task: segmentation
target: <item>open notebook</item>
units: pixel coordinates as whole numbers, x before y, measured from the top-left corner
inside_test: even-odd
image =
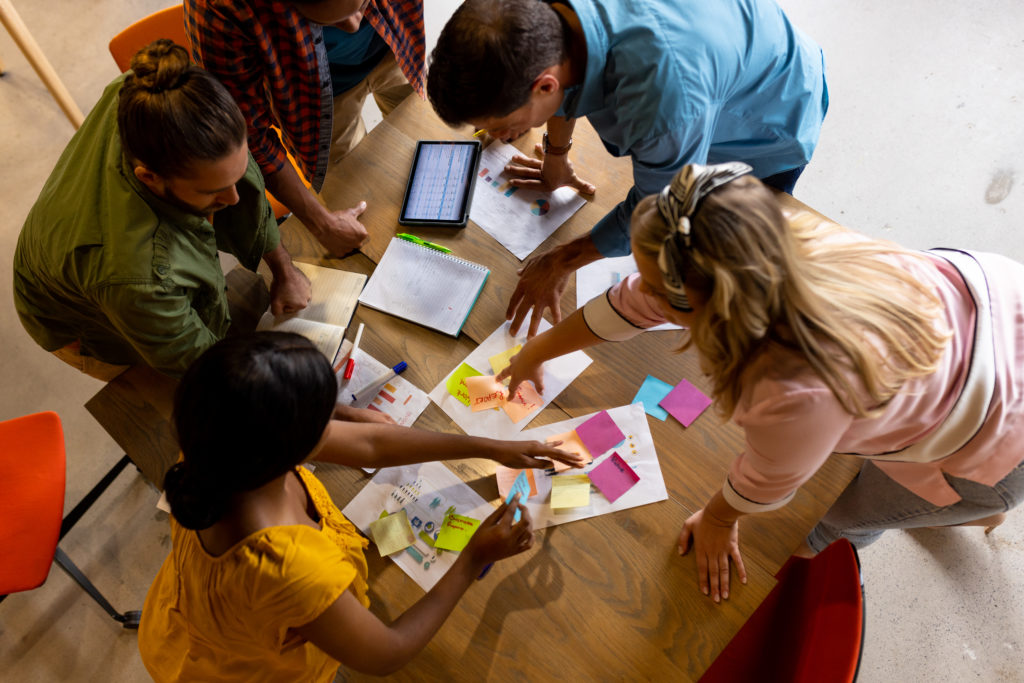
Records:
[[[426,326],[452,336],[458,336],[490,273],[487,267],[439,251],[393,237],[359,299],[360,303],[395,316]]]
[[[257,329],[293,332],[309,338],[332,364],[343,342],[344,335],[354,313],[360,292],[367,279],[365,275],[294,261],[295,266],[305,274],[311,282],[312,300],[306,308],[294,314],[275,317],[268,310],[260,320]]]

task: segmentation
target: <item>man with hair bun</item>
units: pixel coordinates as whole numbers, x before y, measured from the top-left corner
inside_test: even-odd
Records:
[[[180,376],[195,358],[226,334],[231,322],[218,250],[232,254],[252,271],[262,258],[272,271],[271,308],[275,314],[303,309],[310,301],[310,283],[293,265],[281,241],[259,169],[247,149],[245,121],[233,99],[217,80],[190,62],[186,49],[167,40],[158,40],[133,56],[132,69],[109,85],[65,150],[25,222],[14,255],[14,294],[16,310],[26,331],[40,346],[85,373],[107,382],[128,367],[142,362],[170,376]]]
[[[821,49],[791,23],[775,0],[468,0],[460,6],[442,32],[430,60],[427,91],[435,110],[449,125],[469,124],[505,141],[515,139],[534,127],[547,127],[539,159],[516,155],[508,167],[513,185],[548,190],[567,185],[589,195],[597,189],[575,173],[569,157],[575,120],[586,116],[612,155],[631,157],[635,182],[624,200],[595,225],[590,233],[527,260],[506,312],[516,333],[532,308],[529,336],[535,335],[544,310],[549,308],[556,323],[561,319],[559,303],[571,273],[598,258],[629,254],[629,217],[641,198],[660,190],[684,164],[741,160],[753,165],[755,175],[773,188],[790,193],[815,148],[828,102]]]

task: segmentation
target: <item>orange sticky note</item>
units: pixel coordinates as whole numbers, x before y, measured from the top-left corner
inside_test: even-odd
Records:
[[[504,466],[498,465],[495,472],[497,486],[500,496],[503,500],[507,498],[513,484],[520,472],[525,470],[509,468]],[[531,468],[525,469],[527,477],[527,481],[530,487],[529,497],[537,496],[537,487],[535,479],[535,470]]]
[[[583,444],[574,430],[565,433],[551,436],[546,439],[546,443],[551,444],[556,441],[562,441],[561,444],[554,447],[567,452],[577,454],[583,457],[585,462],[592,462],[593,459],[590,453]],[[565,471],[572,468],[568,465],[554,460],[553,463],[556,473]]]
[[[505,401],[507,394],[507,389],[492,376],[476,376],[464,378],[470,399],[470,408],[474,412],[500,407]]]
[[[517,388],[514,396],[510,396],[503,406],[505,411],[515,424],[539,409],[543,404],[543,400],[530,382],[521,382]]]

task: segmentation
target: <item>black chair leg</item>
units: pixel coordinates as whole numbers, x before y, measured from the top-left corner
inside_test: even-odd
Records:
[[[141,611],[129,611],[122,614],[116,611],[98,590],[61,549],[57,546],[54,558],[58,565],[82,587],[112,618],[121,623],[124,628],[138,630],[141,618]]]

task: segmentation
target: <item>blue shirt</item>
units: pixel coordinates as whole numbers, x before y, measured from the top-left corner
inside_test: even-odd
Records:
[[[642,197],[660,191],[684,164],[741,160],[753,165],[755,176],[763,178],[807,164],[816,145],[828,102],[821,48],[795,28],[773,0],[564,0],[577,13],[586,39],[587,61],[582,84],[567,88],[559,115],[588,118],[611,155],[632,157],[634,183],[625,200],[595,225],[590,238],[605,257],[630,253],[629,224],[632,211]]]
[[[389,51],[387,44],[377,33],[369,22],[364,19],[355,33],[348,33],[334,26],[324,26],[322,34],[330,68],[333,94],[338,96],[363,81]]]

